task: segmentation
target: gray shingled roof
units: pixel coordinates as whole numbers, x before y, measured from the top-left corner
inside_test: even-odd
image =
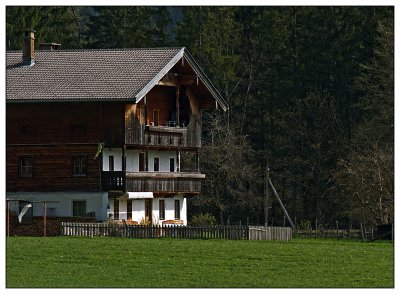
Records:
[[[133,99],[183,48],[159,48],[155,49],[132,49],[110,50],[82,50],[36,51],[35,63],[32,67],[21,66],[22,58],[22,51],[6,53],[6,92],[8,101],[35,100],[45,101],[58,100],[118,100]]]
[[[129,100],[137,103],[148,93],[169,70],[183,58],[189,63],[194,72],[201,80],[208,92],[224,110],[228,110],[228,105],[190,54],[185,48],[148,48],[144,49],[63,50],[36,51],[35,62],[33,66],[22,66],[22,51],[10,51],[6,53],[6,98],[8,102],[70,101],[114,101]]]
[[[30,67],[21,66],[22,58],[22,52],[7,52],[6,90],[7,100],[41,100],[45,101],[54,100],[116,100],[133,99],[137,93],[145,87],[171,60],[182,48],[164,48],[162,49],[136,49],[114,50],[82,50],[40,51],[36,52],[35,65]]]

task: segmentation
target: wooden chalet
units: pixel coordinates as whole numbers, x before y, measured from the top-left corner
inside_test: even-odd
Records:
[[[206,176],[200,172],[198,164],[190,171],[181,172],[181,152],[186,151],[196,154],[201,146],[202,110],[227,109],[226,103],[190,54],[186,48],[171,48],[100,50],[60,50],[60,44],[47,43],[44,50],[35,51],[33,30],[24,33],[24,47],[22,51],[8,51],[6,55],[6,185],[7,199],[15,199],[13,209],[18,212],[21,206],[30,201],[55,201],[47,207],[47,215],[62,216],[82,216],[94,213],[99,221],[109,218],[129,220],[139,223],[147,220],[154,223],[175,222],[186,224],[186,198],[201,193],[201,182]],[[33,208],[33,214],[42,215],[41,207]]]

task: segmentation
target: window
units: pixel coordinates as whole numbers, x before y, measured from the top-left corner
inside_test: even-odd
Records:
[[[80,216],[82,217],[86,215],[86,201],[84,200],[76,200],[78,201],[73,201],[73,216]]]
[[[32,177],[32,157],[20,157],[19,160],[19,177]]]
[[[153,120],[154,126],[158,126],[159,124],[159,116],[160,110],[158,109],[154,109],[153,112]]]
[[[127,203],[127,219],[130,220],[132,219],[132,200],[128,200]]]
[[[176,200],[175,201],[175,219],[180,219],[180,200],[178,199]]]
[[[119,218],[119,199],[114,199],[114,219],[118,220]]]
[[[174,158],[170,158],[170,172],[175,172],[175,159]]]
[[[139,152],[139,171],[144,171],[145,169],[145,153],[141,152],[140,154]]]
[[[154,171],[159,171],[159,158],[155,157],[154,160]]]
[[[160,220],[164,220],[165,218],[165,204],[164,200],[159,200],[159,218]]]
[[[114,171],[114,156],[109,156],[109,171]]]
[[[77,156],[73,156],[73,176],[87,176],[87,156],[85,155],[81,155]]]

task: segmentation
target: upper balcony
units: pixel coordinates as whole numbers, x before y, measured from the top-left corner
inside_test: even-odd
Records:
[[[199,148],[201,147],[201,119],[192,115],[188,125],[187,126],[182,122],[179,126],[173,121],[168,121],[162,125],[148,125],[142,124],[133,116],[129,119],[126,120],[125,144],[132,145],[162,147],[179,147],[184,149]]]

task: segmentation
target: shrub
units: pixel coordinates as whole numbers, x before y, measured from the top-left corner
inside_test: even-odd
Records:
[[[216,218],[212,215],[208,213],[204,213],[206,214],[202,214],[194,215],[191,219],[190,224],[192,225],[207,226],[211,226],[216,224]]]

